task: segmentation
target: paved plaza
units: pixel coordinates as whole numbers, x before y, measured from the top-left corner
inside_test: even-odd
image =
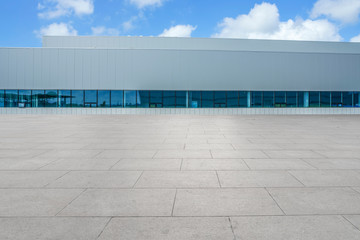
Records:
[[[111,239],[132,240],[136,239],[157,240],[165,239],[224,240],[306,240],[351,240],[360,239],[360,116],[152,116],[91,115],[86,116],[44,115],[0,115],[0,239],[72,239]]]

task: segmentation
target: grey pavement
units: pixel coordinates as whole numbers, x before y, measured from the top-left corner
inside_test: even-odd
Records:
[[[351,240],[360,238],[360,116],[170,116],[126,116],[0,115],[0,239],[95,239],[155,239],[212,239],[263,240],[268,239],[305,240]]]

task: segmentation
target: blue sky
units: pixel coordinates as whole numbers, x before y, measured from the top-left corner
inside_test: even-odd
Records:
[[[41,35],[107,35],[187,37],[255,38],[260,39],[278,39],[301,40],[330,41],[360,41],[360,0],[268,0],[264,1],[242,0],[10,0],[1,0],[0,5],[0,27],[2,34],[0,40],[0,47],[36,47],[41,46]]]

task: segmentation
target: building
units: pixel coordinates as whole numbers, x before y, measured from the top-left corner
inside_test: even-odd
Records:
[[[168,109],[210,109],[212,113],[219,112],[219,108],[232,113],[280,112],[305,113],[359,113],[360,101],[360,43],[318,42],[224,39],[172,38],[144,37],[43,37],[43,48],[0,48],[0,112],[5,113],[34,112],[58,112],[71,111],[66,109],[78,109],[95,108],[104,112],[128,113],[127,109],[145,109],[149,108]]]

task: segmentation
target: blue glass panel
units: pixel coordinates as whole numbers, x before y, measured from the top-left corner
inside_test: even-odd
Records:
[[[286,107],[293,108],[297,107],[297,92],[286,92]],[[303,97],[303,95],[301,100],[302,104],[304,102]]]
[[[215,91],[214,94],[214,107],[217,108],[226,108],[226,92],[224,91]]]
[[[200,108],[201,106],[201,92],[197,91],[189,91],[188,95],[189,99],[189,108]]]
[[[124,97],[125,107],[128,108],[135,108],[136,106],[136,98],[137,92],[135,91],[124,91]]]
[[[98,93],[98,102],[97,104],[99,108],[109,108],[110,106],[110,91],[108,90],[99,90]],[[122,90],[121,92],[121,100],[122,98]],[[122,99],[121,102],[122,103]],[[122,106],[122,104],[120,105]]]
[[[176,104],[175,97],[176,99],[176,92],[174,91],[164,91],[163,94],[163,107],[166,108],[175,108]]]
[[[58,97],[58,99],[59,107],[64,108],[71,107],[71,91],[69,90],[59,90]]]
[[[88,103],[95,103],[96,105],[97,101],[97,90],[85,90],[85,104]]]
[[[176,91],[176,108],[186,108],[186,91]]]
[[[213,108],[214,106],[214,92],[212,91],[202,91],[201,94],[201,107],[204,108]]]
[[[71,103],[73,108],[80,108],[84,107],[84,91],[82,90],[73,90],[71,91],[72,97]]]
[[[320,105],[320,93],[318,92],[309,92],[309,107],[319,107]]]
[[[353,107],[353,93],[351,92],[345,92],[341,93],[343,94],[343,107]]]
[[[354,95],[354,107],[360,107],[360,96],[359,92],[355,92]]]
[[[226,104],[228,108],[238,108],[239,106],[238,92],[236,91],[228,91],[227,94],[227,104]]]
[[[248,106],[248,92],[244,91],[240,91],[242,92],[239,92],[239,106],[242,108],[247,108]]]
[[[320,95],[320,107],[330,107],[330,92],[321,92]]]
[[[275,107],[279,108],[286,107],[286,92],[275,92]]]
[[[122,108],[124,105],[124,92],[120,90],[118,91],[111,91],[111,108]],[[127,107],[136,107],[136,92],[134,91],[126,91],[127,93],[128,100],[129,106]]]
[[[5,90],[5,107],[11,107],[9,108],[18,107],[18,90]]]
[[[150,108],[162,108],[163,104],[163,95],[162,91],[150,91]]]
[[[31,107],[31,90],[19,90],[19,103],[23,104],[24,107]]]
[[[5,101],[4,96],[5,98],[4,94],[5,96],[5,91],[4,90],[0,90],[0,107],[4,107],[4,103]]]
[[[45,102],[45,107],[50,107],[54,108],[57,107],[58,103],[57,105],[58,101],[57,90],[47,90],[46,89],[44,98]]]
[[[38,108],[45,107],[45,91],[43,90],[32,90],[32,107],[34,108]]]
[[[332,92],[331,95],[331,106],[334,107],[342,107],[342,96],[341,92]]]
[[[266,107],[274,107],[274,92],[269,92],[265,91],[267,92],[263,92],[263,106]]]
[[[258,108],[256,107],[260,107],[264,106],[261,104],[263,103],[262,98],[262,92],[251,92],[251,107]]]
[[[138,91],[137,94],[137,107],[142,108],[149,108],[149,102],[150,98],[149,91]]]
[[[308,104],[308,94],[305,94],[305,92],[297,92],[297,100],[298,98],[297,105],[298,107],[308,107],[308,105],[307,105],[305,106],[305,101]]]

